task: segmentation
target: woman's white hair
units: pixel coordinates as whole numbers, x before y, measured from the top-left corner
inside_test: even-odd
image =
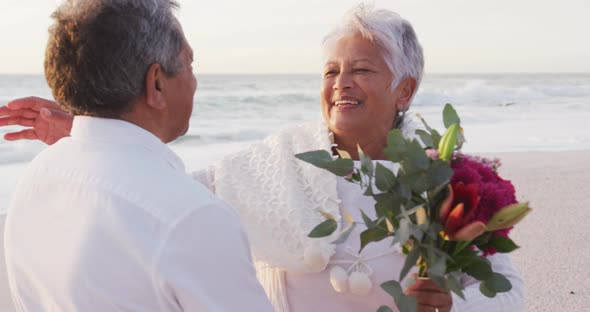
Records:
[[[418,86],[422,78],[424,63],[423,51],[411,24],[396,13],[388,10],[376,10],[371,6],[361,4],[346,13],[341,23],[334,28],[324,39],[322,45],[325,48],[330,44],[347,35],[358,33],[375,44],[380,47],[385,61],[394,78],[392,82],[392,89],[398,86],[403,79],[410,77],[415,78]]]

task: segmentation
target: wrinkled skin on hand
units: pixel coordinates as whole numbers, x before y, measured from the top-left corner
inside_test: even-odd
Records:
[[[37,97],[28,97],[14,100],[8,103],[6,106],[0,107],[0,127],[5,126],[11,126],[15,125],[27,128],[16,132],[7,133],[3,138],[8,141],[25,140],[38,140],[50,145],[58,141],[62,138],[70,135],[73,120],[73,116],[62,111],[55,102]]]
[[[435,311],[442,312],[450,312],[452,307],[453,302],[451,293],[439,288],[432,280],[417,278],[416,282],[405,290],[404,294],[416,298],[418,306],[417,312],[431,312]]]

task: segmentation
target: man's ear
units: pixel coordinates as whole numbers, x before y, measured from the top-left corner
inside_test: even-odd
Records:
[[[398,105],[397,110],[400,111],[405,111],[410,103],[416,91],[417,83],[415,78],[410,77],[403,80],[398,87],[400,91],[399,94],[399,99],[397,105]]]
[[[164,109],[167,105],[163,95],[163,87],[165,75],[160,65],[156,63],[149,66],[146,76],[145,81],[146,99],[146,103],[151,107],[155,109]]]

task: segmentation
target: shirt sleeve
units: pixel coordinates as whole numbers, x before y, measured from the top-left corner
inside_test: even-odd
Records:
[[[273,311],[262,287],[256,277],[247,240],[236,214],[224,203],[217,201],[215,203],[200,208],[178,222],[169,235],[161,250],[155,273],[156,279],[162,299],[163,311]]]
[[[524,284],[520,275],[513,265],[510,256],[506,254],[498,253],[488,257],[492,265],[493,271],[504,275],[512,283],[512,289],[508,292],[498,294],[493,298],[489,298],[483,295],[479,289],[480,282],[474,279],[470,276],[466,276],[462,281],[465,287],[464,292],[466,301],[453,293],[453,303],[452,312],[477,311],[511,312],[516,311],[523,311],[524,307]]]

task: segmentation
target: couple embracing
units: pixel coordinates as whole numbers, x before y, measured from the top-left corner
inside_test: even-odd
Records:
[[[328,240],[307,238],[309,231],[322,220],[318,208],[340,217],[342,208],[352,212],[375,203],[341,178],[294,159],[294,154],[317,149],[344,151],[358,161],[357,145],[374,160],[385,159],[386,135],[395,127],[411,138],[416,127],[407,111],[421,81],[424,63],[422,49],[410,24],[393,12],[361,6],[352,9],[323,41],[324,61],[321,90],[322,122],[304,124],[281,131],[235,155],[230,155],[202,171],[186,174],[183,162],[165,145],[186,133],[198,84],[192,68],[193,52],[174,14],[177,4],[168,0],[91,0],[66,2],[55,11],[45,58],[45,75],[57,102],[36,98],[17,99],[0,109],[0,126],[19,125],[29,128],[6,136],[7,140],[36,139],[51,144],[30,163],[19,183],[8,212],[5,239],[7,267],[13,300],[18,311],[375,311],[380,305],[393,305],[393,299],[377,285],[400,275],[405,256],[387,239],[358,253],[358,237],[336,247]],[[506,254],[489,257],[495,271],[506,275],[514,289],[491,299],[481,296],[477,280],[462,279],[466,300],[462,300],[424,280],[407,287],[406,294],[416,297],[419,311],[516,311],[523,307],[522,281]],[[334,287],[329,280],[333,263],[362,263],[363,273],[351,266],[346,287]]]

